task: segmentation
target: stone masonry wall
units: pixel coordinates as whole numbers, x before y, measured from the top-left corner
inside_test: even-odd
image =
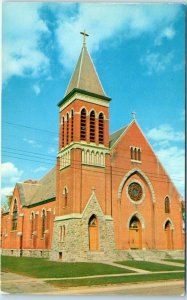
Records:
[[[114,234],[113,223],[113,219],[109,216],[104,215],[101,208],[98,203],[97,199],[93,191],[92,194],[82,214],[74,214],[56,217],[54,224],[53,236],[52,251],[50,257],[51,260],[76,261],[101,260],[106,260],[114,258],[115,248]],[[89,220],[92,215],[96,216],[98,220],[99,234],[99,251],[89,251],[89,232],[88,228]],[[65,232],[61,235],[61,230],[65,228]]]

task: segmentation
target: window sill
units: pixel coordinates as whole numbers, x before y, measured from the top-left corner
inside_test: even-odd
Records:
[[[137,163],[141,164],[142,162],[143,161],[135,160],[131,159],[131,162],[136,163]]]

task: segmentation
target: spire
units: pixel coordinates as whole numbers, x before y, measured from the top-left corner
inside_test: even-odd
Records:
[[[89,36],[85,31],[80,33],[83,34],[83,45],[77,64],[66,91],[65,96],[67,96],[72,90],[76,88],[82,90],[102,96],[106,96],[101,83],[98,76],[91,58],[86,47],[86,37]]]

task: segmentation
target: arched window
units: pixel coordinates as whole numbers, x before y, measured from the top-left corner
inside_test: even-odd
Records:
[[[33,211],[31,214],[31,239],[33,234],[33,233],[35,229],[34,226],[34,216],[35,218],[34,213]]]
[[[46,214],[44,208],[42,211],[42,236],[43,238],[45,233],[46,227]]]
[[[99,144],[103,144],[104,142],[104,118],[103,113],[100,113],[99,116]]]
[[[67,188],[66,190],[65,188],[65,197],[64,195],[65,199],[65,206],[67,206],[68,198]]]
[[[63,193],[64,195],[64,206],[66,207],[68,203],[68,192],[67,187],[64,187]]]
[[[64,147],[64,116],[62,119],[62,147]]]
[[[74,114],[72,109],[71,111],[71,143],[73,141],[74,137]]]
[[[133,158],[133,147],[130,148],[130,154],[132,160]]]
[[[94,111],[91,111],[90,116],[90,142],[95,142],[95,115]]]
[[[139,148],[138,151],[138,160],[141,161],[141,152]]]
[[[17,230],[17,226],[18,216],[18,212],[17,201],[15,198],[14,203],[13,209],[12,224],[12,230]]]
[[[86,110],[83,108],[81,112],[80,128],[80,139],[82,140],[86,140]]]
[[[134,152],[134,160],[137,160],[137,149],[135,147]]]
[[[67,123],[66,136],[66,142],[68,145],[69,141],[69,115],[67,112]]]
[[[166,197],[165,200],[165,213],[170,213],[170,202],[169,197]]]
[[[50,208],[48,211],[47,209],[46,218],[46,229],[50,230],[51,217],[51,213]]]

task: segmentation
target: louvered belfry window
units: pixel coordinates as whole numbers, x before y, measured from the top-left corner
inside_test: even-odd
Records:
[[[93,110],[90,114],[90,142],[95,142],[95,114]]]
[[[64,147],[64,116],[62,119],[62,147]]]
[[[67,114],[67,125],[66,138],[66,142],[68,145],[69,141],[69,114]]]
[[[104,142],[104,118],[102,113],[100,113],[99,116],[99,144],[103,144]]]
[[[81,122],[80,126],[81,124],[80,128],[81,126],[80,131],[80,139],[82,140],[86,140],[86,110],[84,109],[82,109],[81,114]]]
[[[71,143],[73,141],[74,135],[74,114],[72,109],[71,114]]]

